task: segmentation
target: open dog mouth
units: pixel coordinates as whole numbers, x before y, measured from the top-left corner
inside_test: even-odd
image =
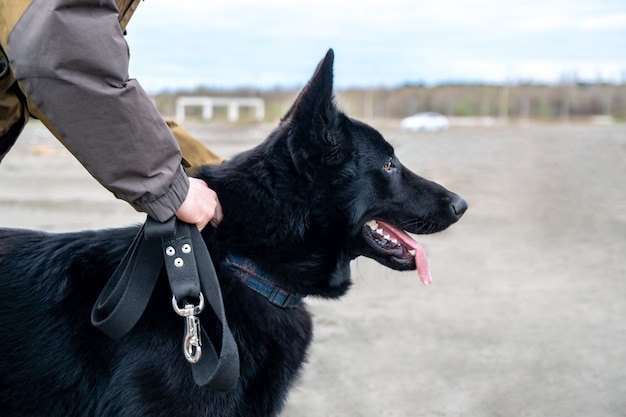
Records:
[[[405,264],[414,262],[420,279],[424,284],[428,285],[432,283],[425,253],[421,245],[402,230],[384,222],[379,220],[369,220],[363,228],[364,232],[365,241],[381,255],[393,259],[398,263]]]

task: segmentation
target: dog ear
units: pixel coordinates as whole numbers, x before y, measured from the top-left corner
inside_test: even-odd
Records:
[[[330,48],[325,57],[318,65],[314,74],[307,84],[300,93],[292,106],[283,119],[283,123],[289,125],[288,145],[299,167],[301,162],[308,162],[309,164],[336,165],[343,161],[345,144],[340,126],[342,116],[335,104],[333,93],[333,70],[334,52]]]
[[[327,106],[332,104],[333,94],[332,96],[333,86],[333,73],[334,51],[330,48],[325,57],[318,65],[312,77],[304,88],[303,88],[291,107],[282,119],[282,121],[287,121],[294,116],[294,114],[299,112],[310,111],[312,106],[317,104]]]

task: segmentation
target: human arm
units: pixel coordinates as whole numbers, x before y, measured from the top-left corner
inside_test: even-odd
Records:
[[[195,193],[189,196],[189,180],[181,165],[180,150],[163,119],[139,84],[128,76],[128,50],[117,19],[117,10],[113,1],[75,0],[34,0],[9,35],[8,52],[14,73],[30,100],[30,109],[64,144],[96,179],[115,195],[158,220],[163,221],[174,215],[188,196],[193,202]]]

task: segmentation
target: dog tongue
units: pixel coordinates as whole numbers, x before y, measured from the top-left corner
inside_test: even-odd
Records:
[[[379,225],[391,232],[399,239],[403,241],[405,245],[415,250],[415,260],[418,274],[422,282],[426,285],[432,284],[432,280],[427,262],[427,259],[423,247],[402,230],[381,221],[377,221]]]

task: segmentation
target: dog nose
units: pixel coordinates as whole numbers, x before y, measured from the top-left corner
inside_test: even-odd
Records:
[[[468,208],[468,204],[467,203],[464,199],[457,195],[455,195],[452,199],[450,206],[451,210],[456,218],[460,219]]]

